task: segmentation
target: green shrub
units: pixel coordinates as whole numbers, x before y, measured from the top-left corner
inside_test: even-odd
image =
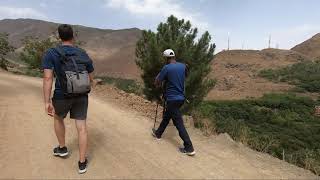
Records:
[[[124,91],[128,93],[133,93],[138,95],[142,95],[142,86],[134,80],[130,79],[126,79],[110,77],[105,76],[103,77],[97,77],[101,79],[102,79],[102,83],[105,84],[111,84],[118,88],[119,89]]]
[[[26,37],[23,41],[24,48],[20,55],[21,60],[27,63],[30,69],[41,69],[42,59],[46,51],[50,48],[57,46],[58,42],[58,40],[56,39],[49,38],[42,40],[32,37]]]
[[[35,77],[43,77],[43,72],[40,70],[27,68],[24,73],[24,75]]]
[[[0,58],[2,58],[10,52],[14,51],[14,47],[13,47],[9,44],[8,37],[9,35],[5,33],[0,33]]]
[[[8,39],[8,34],[2,33],[0,33],[0,68],[6,70],[6,71],[8,70],[7,67],[6,61],[4,57],[6,55],[10,52],[14,51],[14,48],[9,44]]]
[[[21,67],[19,68],[11,71],[11,72],[18,75],[24,75],[34,77],[43,77],[43,72],[41,70],[37,69],[32,69],[28,67]]]
[[[218,133],[228,133],[234,139],[249,145],[250,147],[259,151],[266,152],[276,157],[309,169],[316,173],[319,172],[320,164],[320,119],[314,116],[314,106],[319,103],[307,97],[301,97],[291,94],[268,94],[259,99],[230,101],[209,101],[201,103],[196,110],[202,117],[211,119],[215,123],[215,128]],[[304,156],[310,151],[313,156]],[[285,151],[285,157],[282,156]]]
[[[0,68],[5,70],[8,71],[7,65],[6,64],[6,60],[3,58],[1,58],[0,61]]]
[[[320,92],[320,63],[318,62],[302,62],[283,68],[274,70],[270,69],[260,71],[259,75],[272,81],[277,82],[287,82],[291,84],[295,85],[301,90],[302,89],[309,92]]]

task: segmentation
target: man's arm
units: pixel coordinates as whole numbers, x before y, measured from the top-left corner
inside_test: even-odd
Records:
[[[166,78],[167,74],[167,70],[166,66],[162,68],[162,69],[155,79],[155,82],[154,83],[156,87],[161,87],[162,83],[162,81]]]
[[[96,82],[94,81],[94,77],[93,73],[89,73],[89,78],[92,89],[93,88],[96,86]]]
[[[157,88],[161,87],[161,81],[159,79],[159,75],[160,75],[159,73],[155,79],[155,82],[154,83]]]
[[[43,82],[43,88],[44,100],[46,113],[51,116],[54,116],[55,112],[50,98],[51,98],[51,93],[53,81],[53,70],[51,69],[44,69]]]
[[[86,52],[84,50],[84,55],[89,61],[86,65],[86,70],[87,70],[89,74],[89,78],[90,82],[92,88],[94,88],[96,84],[94,80],[94,74],[93,76],[94,69],[93,62],[92,60]]]

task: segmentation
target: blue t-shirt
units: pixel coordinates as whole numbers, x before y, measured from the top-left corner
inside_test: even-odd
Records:
[[[185,64],[180,63],[176,62],[178,63],[171,63],[164,66],[161,71],[157,77],[157,80],[162,81],[166,80],[166,84],[165,99],[168,101],[170,101],[185,100],[185,90],[184,92],[185,84],[185,74],[186,68]]]
[[[60,61],[61,61],[59,53],[53,48],[50,48],[45,54],[42,61],[42,68],[45,69],[51,69],[56,73],[54,74],[59,74],[56,72],[58,72],[62,71]],[[94,71],[94,67],[93,66],[92,61],[85,51],[73,46],[63,45],[62,48],[64,51],[64,52],[66,55],[71,54],[78,54],[84,58],[88,58],[88,63],[86,64],[86,68],[88,72],[88,73],[92,73]],[[63,99],[64,97],[60,84],[58,80],[56,80],[55,84],[55,88],[53,98],[56,99]]]

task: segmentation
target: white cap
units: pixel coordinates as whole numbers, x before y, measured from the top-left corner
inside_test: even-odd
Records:
[[[164,51],[163,54],[164,57],[175,57],[175,54],[173,50],[172,49],[168,49]]]

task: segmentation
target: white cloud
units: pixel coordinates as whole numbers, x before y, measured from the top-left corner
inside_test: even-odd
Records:
[[[46,15],[34,9],[30,8],[22,8],[16,7],[0,6],[0,19],[11,18],[9,19],[24,18],[31,18],[47,20],[48,18]]]
[[[207,30],[209,26],[210,25],[206,22],[201,20],[201,15],[197,13],[186,10],[185,9],[177,0],[105,0],[107,7],[112,8],[120,9],[124,9],[131,13],[132,14],[140,16],[155,16],[163,18],[165,18],[171,15],[173,15],[180,19],[190,20],[192,24],[199,28],[201,32],[202,31]]]

